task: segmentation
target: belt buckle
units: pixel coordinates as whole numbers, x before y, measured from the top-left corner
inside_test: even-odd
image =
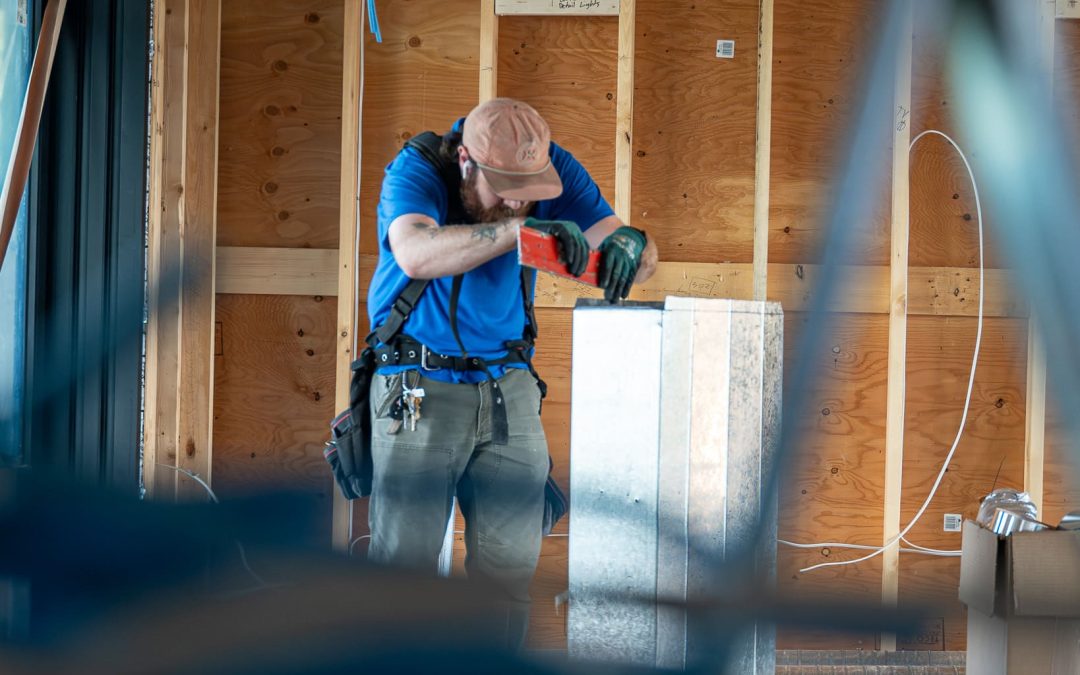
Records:
[[[422,344],[421,347],[421,357],[420,361],[421,369],[425,371],[433,371],[440,369],[436,367],[429,367],[428,362],[428,355],[431,353],[427,346]]]

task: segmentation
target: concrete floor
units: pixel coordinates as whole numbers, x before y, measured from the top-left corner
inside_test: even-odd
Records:
[[[910,674],[957,675],[965,673],[966,652],[918,651],[881,652],[854,650],[834,651],[778,650],[776,675],[877,675]]]

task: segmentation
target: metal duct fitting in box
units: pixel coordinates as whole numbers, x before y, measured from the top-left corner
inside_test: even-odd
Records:
[[[724,580],[716,578],[716,564],[760,537],[761,543],[746,562],[747,568],[770,579],[775,575],[776,505],[762,503],[762,477],[778,438],[782,382],[783,316],[778,303],[669,297],[664,305],[643,303],[612,306],[582,301],[574,311],[571,442],[571,512],[570,516],[568,649],[572,658],[680,668],[700,662],[718,642],[682,610],[657,604],[656,599],[695,600],[725,592]],[[735,673],[773,673],[775,668],[773,628],[745,624],[732,644],[728,671]]]

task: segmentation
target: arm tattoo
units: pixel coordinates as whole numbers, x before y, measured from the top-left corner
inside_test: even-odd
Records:
[[[482,225],[475,228],[471,236],[475,239],[485,239],[492,242],[496,240],[498,227],[494,225]]]
[[[508,218],[497,222],[479,225],[476,226],[472,233],[472,238],[477,239],[483,239],[491,242],[495,242],[500,231],[509,227],[511,221]]]
[[[413,227],[418,230],[427,231],[430,239],[434,239],[439,235],[440,229],[438,226],[433,226],[427,223],[418,221],[412,223]]]

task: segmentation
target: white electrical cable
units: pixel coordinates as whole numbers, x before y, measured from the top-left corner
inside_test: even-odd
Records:
[[[182,467],[166,464],[162,462],[157,462],[157,465],[176,471],[185,475],[194,480],[204,488],[213,503],[220,503],[216,495],[208,483],[200,477],[197,473]],[[238,548],[242,565],[249,574],[258,584],[257,588],[267,588],[271,587],[250,566],[246,555],[246,551],[242,543],[238,539],[235,542]]]
[[[830,548],[840,548],[875,551],[883,548],[879,546],[852,544],[833,542],[827,542],[807,544],[802,544],[781,539],[777,539],[778,543],[797,548],[814,549],[821,548],[825,549]],[[900,548],[900,552],[946,556],[959,555],[960,551],[945,551],[923,547],[913,544],[906,539],[902,539],[903,542],[908,544],[913,548]]]
[[[937,555],[949,557],[959,557],[961,554],[961,550],[944,550],[925,547],[919,545],[912,542],[905,537],[901,537],[901,542],[907,544],[918,551],[933,555]]]
[[[357,543],[365,539],[370,539],[372,535],[368,534],[366,535],[362,535],[354,539],[350,544],[348,554],[351,558],[354,548]]]
[[[361,188],[362,166],[362,132],[363,106],[365,79],[365,38],[362,28],[359,43],[360,55],[359,108],[357,117],[356,140],[356,150],[357,154],[355,195],[353,213],[354,220],[353,279],[353,302],[351,327],[352,335],[352,345],[351,358],[355,360],[359,357],[358,351],[358,321],[356,308],[359,304],[360,282],[360,201],[359,197]],[[360,22],[362,27],[364,17],[365,3],[360,3]]]
[[[819,563],[799,570],[803,573],[827,567],[850,565],[869,560],[881,554],[888,548],[900,541],[904,541],[913,547],[910,551],[933,555],[952,557],[958,555],[959,551],[945,551],[918,546],[906,540],[905,536],[914,526],[924,514],[935,495],[956,451],[967,420],[981,345],[984,311],[984,241],[982,208],[977,185],[972,168],[966,156],[956,142],[949,135],[937,130],[926,130],[916,136],[909,145],[909,154],[919,140],[928,135],[937,135],[942,137],[956,150],[963,162],[968,173],[974,192],[977,214],[979,250],[979,288],[977,333],[962,417],[954,440],[948,454],[926,499],[914,517],[902,531],[881,547],[864,547],[872,553],[851,560]],[[834,546],[852,548],[865,548],[857,545],[833,544],[800,544],[779,540],[781,543],[802,548],[814,548]]]

